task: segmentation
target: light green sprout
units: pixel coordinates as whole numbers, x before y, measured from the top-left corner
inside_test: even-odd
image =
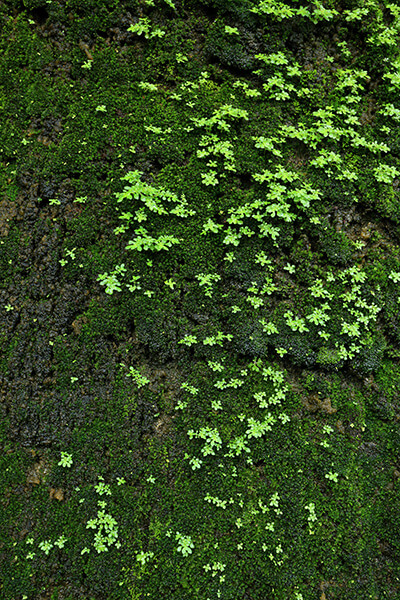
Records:
[[[66,452],[61,452],[61,459],[58,463],[59,466],[66,467],[70,468],[72,466],[73,462],[72,455]]]

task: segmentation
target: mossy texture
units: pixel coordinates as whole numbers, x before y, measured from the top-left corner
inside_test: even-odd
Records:
[[[399,488],[400,348],[399,75],[400,6],[399,2],[326,2],[235,0],[5,0],[0,6],[0,474],[0,598],[7,600],[288,600],[378,600],[400,596]]]

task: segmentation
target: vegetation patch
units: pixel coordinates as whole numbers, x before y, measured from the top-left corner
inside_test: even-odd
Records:
[[[400,291],[398,120],[400,5],[394,2],[306,2],[190,0],[6,1],[0,6],[0,357],[1,425],[0,596],[11,600],[65,599],[284,600],[338,600],[396,598],[399,593],[399,416],[398,383]]]

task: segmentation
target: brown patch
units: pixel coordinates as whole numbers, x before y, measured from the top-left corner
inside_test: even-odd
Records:
[[[363,383],[366,388],[371,389],[374,391],[379,392],[380,390],[379,386],[375,383],[373,375],[372,374],[368,377],[364,378]]]
[[[62,489],[60,488],[50,488],[49,493],[50,499],[54,499],[60,501],[64,500],[64,493]]]
[[[28,484],[36,485],[40,484],[47,470],[43,460],[39,462],[34,464],[30,470],[27,475],[27,480],[26,480]]]
[[[293,154],[287,159],[288,165],[293,165],[297,168],[301,168],[305,166],[307,162],[307,158],[303,155],[297,154]]]
[[[366,110],[361,114],[360,118],[360,122],[362,125],[371,124],[373,123],[375,119],[376,109],[375,101],[373,99],[369,99],[368,106]]]
[[[9,223],[17,214],[17,206],[15,202],[10,201],[6,200],[2,200],[0,203],[0,235],[4,237],[8,235],[9,227]]]
[[[44,481],[47,474],[49,470],[48,466],[42,458],[38,463],[35,463],[28,473],[27,476],[27,483],[33,485],[39,485],[43,481]]]
[[[85,53],[88,60],[93,61],[93,55],[92,55],[88,46],[88,45],[81,40],[80,39],[78,44],[81,50]]]
[[[372,228],[373,227],[371,223],[367,223],[369,224],[363,226],[360,231],[360,237],[364,240],[369,240],[371,236],[373,231]]]
[[[82,315],[78,317],[72,322],[72,327],[75,334],[79,335],[82,329],[83,325],[87,323],[89,319],[84,315]]]
[[[333,414],[337,412],[337,409],[333,407],[332,408],[331,401],[329,398],[327,398],[321,402],[321,411],[327,414]]]
[[[147,372],[147,376],[149,377],[150,381],[149,389],[155,393],[161,394],[162,398],[163,404],[167,412],[173,409],[176,402],[176,398],[180,395],[182,378],[175,366],[165,366],[162,368],[157,368]]]
[[[167,434],[170,429],[170,427],[173,417],[165,414],[162,414],[157,420],[154,425],[154,430],[156,435],[159,436],[163,436]]]
[[[312,395],[302,399],[303,406],[310,412],[313,413],[317,412],[321,412],[325,414],[333,414],[337,412],[336,408],[332,407],[330,398],[321,399],[318,393]]]
[[[32,471],[28,474],[27,479],[27,483],[35,485],[39,485],[41,481],[41,480],[37,472],[36,471]]]
[[[338,422],[337,420],[336,426],[340,433],[345,433],[345,429],[341,420],[339,420]]]

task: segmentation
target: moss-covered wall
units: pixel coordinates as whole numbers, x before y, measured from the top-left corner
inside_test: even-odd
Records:
[[[397,1],[337,2],[206,0],[6,0],[0,6],[0,597],[6,600],[288,600],[375,600],[399,598],[400,350],[399,134],[399,62],[400,6]]]

